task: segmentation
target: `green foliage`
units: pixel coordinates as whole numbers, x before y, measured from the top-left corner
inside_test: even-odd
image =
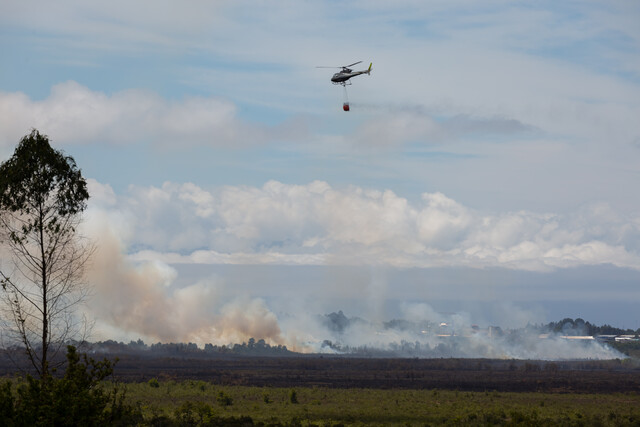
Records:
[[[219,405],[224,406],[231,406],[233,402],[233,399],[222,391],[219,391],[218,395],[216,399]]]
[[[130,406],[139,412],[130,412],[128,418],[102,417],[94,423],[107,425],[176,426],[194,425],[199,426],[343,426],[383,425],[387,426],[424,425],[602,425],[607,426],[636,425],[640,417],[640,394],[634,393],[616,394],[526,393],[488,392],[458,392],[445,390],[396,390],[356,389],[331,389],[319,387],[297,389],[298,404],[290,404],[291,388],[227,386],[217,385],[203,393],[200,381],[189,380],[185,381],[158,381],[159,388],[149,387],[148,382],[128,384],[124,407],[128,407],[126,402],[141,401],[140,405]],[[9,382],[0,382],[0,396],[11,395]],[[221,395],[232,399],[233,406],[220,406],[216,398]],[[0,403],[0,416],[13,407],[4,404],[5,398]],[[10,415],[0,420],[0,425],[13,425],[5,420],[16,420]],[[102,382],[102,386],[106,392],[111,390],[109,383]],[[14,384],[12,401],[19,401]],[[269,395],[270,405],[263,404],[265,394]],[[107,403],[105,413],[111,408]]]
[[[155,378],[153,378],[148,381],[148,385],[153,388],[159,388],[160,385],[159,384],[158,380]]]
[[[600,326],[595,325],[580,318],[574,319],[566,318],[557,322],[550,322],[542,328],[555,333],[563,333],[568,332],[572,334],[589,335],[610,335],[633,334],[640,334],[640,329],[636,330],[617,328],[607,324]]]
[[[292,389],[291,389],[289,393],[289,397],[290,403],[294,404],[298,404],[299,403],[298,401],[297,394],[296,390]]]
[[[640,359],[640,341],[629,340],[625,341],[621,341],[611,342],[610,345],[617,350],[624,354],[628,356],[633,357]]]
[[[214,413],[213,408],[209,404],[202,402],[185,401],[179,408],[175,410],[175,418],[179,425],[191,426],[196,425],[208,425],[212,420]]]
[[[0,385],[0,425],[11,425],[15,415],[15,408],[14,410],[15,400],[11,388],[12,388],[12,384],[9,380]]]
[[[295,390],[298,404],[290,404],[291,388],[227,386],[217,385],[214,393],[210,390],[203,394],[197,381],[188,380],[180,382],[159,381],[160,386],[157,392],[145,383],[127,385],[130,399],[143,401],[144,419],[141,425],[163,425],[168,426],[191,425],[216,426],[220,425],[257,426],[343,426],[383,425],[387,426],[424,425],[603,425],[607,426],[630,425],[640,419],[640,393],[617,394],[521,393],[493,392],[458,392],[446,390],[397,390],[304,388]],[[220,393],[233,399],[233,406],[217,406],[217,397]],[[263,404],[266,393],[271,403]],[[170,386],[172,391],[168,396],[166,390]]]
[[[26,216],[22,235],[17,234],[11,238],[21,239],[35,228],[43,227],[54,233],[60,230],[61,224],[60,217],[80,213],[86,208],[89,195],[86,182],[72,157],[52,148],[46,135],[41,135],[35,128],[31,133],[21,139],[12,157],[0,165],[0,209],[17,212]],[[38,215],[32,216],[42,205],[46,205],[55,214],[47,218],[44,224]]]
[[[79,356],[74,346],[68,346],[67,365],[64,377],[59,379],[48,375],[39,380],[27,375],[25,382],[16,387],[17,400],[12,392],[10,382],[5,383],[0,390],[0,420],[2,425],[54,425],[58,426],[73,425],[123,425],[142,421],[142,414],[139,408],[126,402],[126,393],[115,386],[110,392],[106,392],[100,383],[113,372],[113,363],[107,360],[96,361],[84,355]]]

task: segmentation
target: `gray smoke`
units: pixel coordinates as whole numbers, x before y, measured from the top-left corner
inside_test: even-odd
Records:
[[[112,339],[120,337],[142,337],[150,341],[173,342],[187,342],[224,344],[246,340],[252,337],[259,337],[271,344],[282,344],[283,340],[276,316],[268,308],[263,300],[245,295],[229,295],[223,281],[214,277],[200,280],[193,284],[180,288],[172,286],[177,274],[171,266],[160,262],[133,263],[123,254],[124,250],[122,243],[106,218],[95,218],[101,214],[94,211],[89,233],[99,245],[89,275],[89,280],[95,287],[95,294],[88,304],[88,313],[97,319],[96,331],[99,339]]]
[[[124,255],[126,230],[118,229],[120,222],[100,210],[91,211],[85,232],[97,242],[97,249],[88,279],[95,285],[95,293],[88,305],[87,314],[96,319],[96,339],[142,339],[148,342],[194,342],[202,346],[207,343],[222,345],[245,342],[250,338],[261,339],[272,345],[285,345],[291,350],[309,353],[349,353],[401,357],[454,357],[544,359],[607,359],[623,357],[620,353],[594,340],[569,340],[560,336],[540,337],[538,332],[482,327],[474,328],[471,316],[464,313],[439,313],[426,302],[401,304],[401,314],[394,320],[387,316],[384,302],[394,296],[387,283],[383,267],[371,267],[368,281],[363,277],[351,277],[354,288],[368,316],[357,317],[341,312],[323,311],[317,300],[285,299],[286,292],[275,290],[276,297],[266,300],[253,294],[250,289],[240,290],[228,283],[229,278],[213,275],[177,286],[178,270],[170,265],[159,261],[134,261]],[[323,287],[340,300],[341,286]],[[521,323],[528,315],[519,311],[510,317]],[[250,280],[261,281],[259,276]]]
[[[436,315],[441,321],[429,320],[429,317],[420,317],[421,320],[396,319],[381,323],[370,322],[358,317],[349,318],[341,311],[319,317],[319,322],[324,325],[327,338],[321,343],[309,343],[319,352],[394,357],[448,357],[553,360],[570,359],[604,359],[625,358],[622,354],[606,345],[588,337],[579,338],[556,334],[541,334],[538,330],[522,328],[511,330],[504,330],[499,327],[491,327],[481,328],[471,325],[467,316],[463,314],[436,314],[425,304],[420,304],[420,308]]]

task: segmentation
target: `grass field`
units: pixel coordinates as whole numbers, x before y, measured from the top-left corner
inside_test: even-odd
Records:
[[[205,424],[210,420],[249,417],[253,423],[292,425],[415,425],[612,425],[640,425],[640,393],[614,394],[568,394],[532,393],[464,392],[437,390],[392,390],[305,388],[295,389],[212,385],[204,381],[160,382],[152,380],[146,383],[126,384],[127,398],[132,402],[139,402],[147,421],[177,422],[186,425]]]

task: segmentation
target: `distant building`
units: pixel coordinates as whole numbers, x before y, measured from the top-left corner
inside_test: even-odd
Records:
[[[639,340],[637,336],[635,335],[620,335],[615,337],[615,341],[618,342],[637,341]]]
[[[595,338],[597,341],[604,342],[612,342],[616,340],[617,335],[599,335],[595,336]]]

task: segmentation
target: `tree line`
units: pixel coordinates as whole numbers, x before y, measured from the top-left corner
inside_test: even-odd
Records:
[[[591,323],[580,318],[572,319],[568,317],[557,322],[550,322],[545,325],[540,325],[539,330],[562,334],[563,333],[588,336],[609,335],[640,335],[640,328],[636,330],[619,328],[606,324],[599,326]]]
[[[159,342],[148,345],[140,339],[126,343],[113,340],[100,341],[93,343],[86,343],[84,344],[87,351],[98,353],[127,354],[146,354],[156,356],[175,356],[204,357],[220,355],[274,356],[288,356],[297,354],[283,345],[270,345],[263,339],[250,338],[247,342],[224,345],[216,345],[208,343],[201,347],[194,343],[163,343]]]

